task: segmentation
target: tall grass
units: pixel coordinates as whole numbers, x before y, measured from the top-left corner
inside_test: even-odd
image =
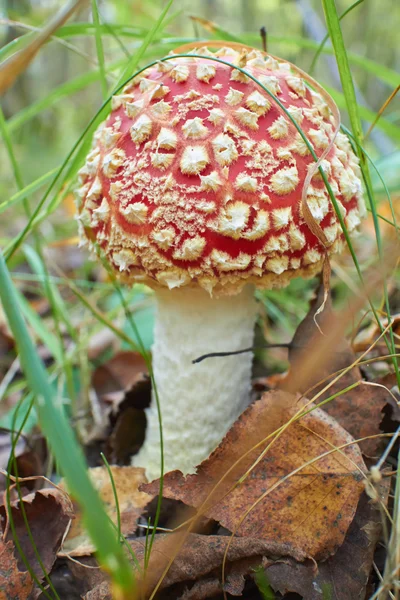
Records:
[[[120,533],[116,536],[99,497],[90,481],[81,449],[68,421],[61,399],[54,396],[54,389],[22,316],[21,303],[29,312],[29,306],[18,296],[2,253],[0,257],[0,295],[7,320],[16,342],[20,361],[26,380],[27,388],[33,392],[39,423],[71,492],[81,506],[83,520],[96,548],[100,562],[112,577],[117,596],[126,597],[134,592],[133,573],[120,543]],[[53,357],[61,368],[61,374],[67,373],[67,388],[72,402],[74,391],[70,376],[70,364],[66,359],[60,328],[60,313],[64,318],[68,314],[61,297],[50,282],[35,225],[35,218],[57,182],[56,195],[68,180],[70,186],[87,150],[93,129],[106,114],[111,97],[107,91],[104,57],[97,6],[93,0],[94,29],[102,87],[105,101],[97,116],[90,124],[53,178],[50,186],[36,209],[31,211],[27,200],[20,170],[14,153],[10,134],[1,112],[0,129],[4,139],[19,191],[18,199],[23,201],[28,222],[23,231],[10,245],[6,258],[10,259],[28,235],[33,234],[37,242],[36,246],[38,253],[32,255],[33,249],[27,246],[28,259],[37,266],[32,269],[42,275],[53,316],[58,341],[50,342],[51,334],[41,336],[43,341],[53,348]],[[147,35],[136,53],[128,57],[121,77],[125,78],[124,72],[131,72],[151,43],[172,3],[171,0]],[[43,184],[49,177],[39,177],[39,184],[30,185],[29,192]],[[31,310],[30,314],[38,329],[44,328]],[[139,333],[131,319],[139,344],[144,352]],[[67,328],[75,339],[72,325],[66,317]],[[115,284],[123,303],[124,299],[119,286]],[[15,203],[13,198],[4,209]],[[73,159],[74,150],[80,148]],[[31,409],[24,415],[26,420]],[[14,441],[14,448],[18,438],[18,434]],[[57,596],[49,581],[53,593]]]
[[[97,0],[91,0],[93,22],[68,23],[59,29],[50,43],[57,47],[65,43],[84,60],[86,55],[75,45],[80,38],[92,42],[96,52],[89,57],[88,70],[62,82],[44,96],[12,115],[7,121],[0,112],[0,130],[16,183],[16,191],[0,201],[0,212],[9,216],[23,208],[25,215],[25,225],[15,237],[6,232],[5,247],[0,260],[0,295],[7,320],[16,341],[23,373],[22,381],[10,384],[8,391],[22,392],[22,402],[13,414],[15,432],[14,447],[23,428],[37,418],[60,470],[81,507],[87,529],[97,549],[100,562],[111,575],[117,593],[126,598],[134,591],[133,574],[121,536],[120,524],[112,526],[87,474],[87,467],[77,438],[67,417],[79,413],[79,394],[74,383],[74,368],[80,370],[82,394],[88,386],[87,368],[78,358],[86,351],[91,335],[106,327],[122,342],[145,355],[151,374],[151,364],[148,349],[141,340],[141,322],[134,317],[139,295],[135,290],[127,297],[125,291],[112,277],[108,283],[90,284],[85,277],[88,268],[81,269],[79,280],[71,281],[61,273],[49,275],[54,270],[46,257],[46,251],[57,238],[57,212],[71,193],[77,172],[90,145],[92,133],[108,113],[111,96],[146,65],[157,60],[182,43],[194,41],[193,37],[174,37],[164,29],[173,0],[167,2],[157,18],[145,27],[127,24],[103,23]],[[361,1],[356,2],[339,17],[333,0],[322,0],[331,46],[327,44],[328,36],[322,44],[304,38],[269,34],[271,53],[278,54],[281,47],[314,51],[313,67],[322,55],[335,55],[342,83],[342,91],[332,90],[333,99],[348,112],[351,128],[350,135],[359,156],[375,230],[378,257],[382,268],[385,260],[378,210],[370,173],[370,159],[364,143],[361,119],[374,123],[377,113],[357,105],[351,70],[354,66],[387,85],[396,87],[399,75],[393,70],[347,50],[340,23]],[[65,107],[94,84],[100,84],[103,101],[71,148],[65,148],[60,165],[36,175],[34,180],[25,183],[18,161],[14,140],[47,111]],[[35,284],[35,291],[49,302],[50,317],[41,321],[18,288],[22,281]],[[395,494],[397,505],[384,582],[389,583],[398,546],[396,535],[400,529],[399,482]],[[206,36],[261,46],[257,33],[234,34],[218,26],[206,32]],[[0,60],[4,61],[32,40],[35,32],[29,31],[0,49]],[[400,127],[383,116],[375,126],[395,141],[400,141]],[[358,275],[363,280],[363,269],[339,211],[337,210]],[[389,328],[387,343],[400,382],[395,340]],[[161,477],[158,510],[152,533],[149,537],[146,555],[147,564],[156,531],[162,493]],[[52,365],[46,368],[39,356],[37,344],[43,344],[52,357]],[[32,275],[16,275],[12,268],[23,261],[28,262]],[[67,412],[56,389],[66,386],[70,406]],[[385,282],[382,292],[386,315],[391,319],[388,290]],[[267,301],[280,318],[279,300],[272,292]],[[283,109],[313,153],[303,132],[281,103]],[[73,226],[59,233],[62,240],[75,233]],[[60,290],[71,290],[75,300],[66,300]],[[118,298],[117,308],[111,309],[106,305],[112,297]],[[337,209],[336,200],[321,169],[333,203]],[[371,306],[379,323],[379,313],[372,298]],[[46,227],[52,218],[55,224],[49,235]],[[118,48],[107,54],[113,40]],[[80,316],[80,331],[76,330],[75,321]],[[392,211],[393,226],[397,227],[395,211]],[[57,597],[55,590],[50,588],[49,597]],[[128,322],[135,338],[126,332]],[[72,342],[66,345],[66,332]],[[159,409],[161,441],[162,422]],[[10,465],[16,463],[12,454]]]

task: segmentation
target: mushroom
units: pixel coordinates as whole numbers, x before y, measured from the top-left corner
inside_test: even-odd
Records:
[[[285,286],[295,277],[310,278],[321,270],[325,256],[340,251],[345,239],[322,177],[318,170],[311,178],[306,191],[307,218],[302,197],[305,180],[316,160],[283,108],[254,81],[233,66],[242,66],[278,98],[306,135],[329,182],[349,232],[356,228],[365,210],[361,192],[359,166],[346,136],[339,132],[334,140],[335,122],[329,103],[287,62],[250,49],[221,48],[214,55],[205,47],[193,52],[201,57],[171,57],[145,70],[112,99],[112,113],[96,132],[92,149],[79,175],[78,218],[83,239],[87,238],[92,249],[99,247],[124,283],[142,282],[154,288],[157,306],[152,356],[162,415],[165,471],[178,469],[187,475],[208,456],[249,402],[252,354],[226,357],[193,365],[194,358],[211,351],[235,350],[251,346],[257,310],[253,290]],[[147,412],[147,430],[144,444],[133,463],[145,467],[150,480],[160,475],[160,445],[157,407],[154,398]],[[232,64],[228,66],[210,59],[214,56]],[[315,227],[324,234],[324,242],[317,236]]]

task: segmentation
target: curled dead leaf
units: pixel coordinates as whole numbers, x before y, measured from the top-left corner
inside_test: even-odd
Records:
[[[335,382],[333,374],[348,367],[357,361],[357,356],[344,338],[334,345],[325,361],[311,369],[299,392],[308,393],[308,389],[313,388],[311,396],[318,393],[318,403],[336,395],[323,406],[324,410],[329,414],[356,439],[369,438],[360,443],[360,448],[365,455],[371,457],[377,456],[379,450],[384,442],[384,438],[375,437],[384,431],[381,427],[384,416],[384,409],[388,406],[392,421],[400,421],[400,410],[389,391],[396,383],[391,375],[372,382],[364,381],[360,369],[357,365],[345,373]],[[322,288],[310,306],[308,314],[300,324],[292,340],[289,355],[291,366],[286,379],[275,382],[281,389],[292,389],[296,387],[298,366],[303,359],[304,353],[313,356],[313,348],[317,339],[329,334],[327,327],[333,315],[330,302],[326,306],[324,312],[316,317],[316,312],[322,300]],[[371,344],[378,336],[378,327],[374,325],[374,334],[371,338]],[[323,333],[319,332],[314,319],[316,319]],[[320,392],[329,382],[329,387],[324,393]],[[357,385],[342,394],[342,392],[353,385]],[[273,385],[273,380],[269,377],[268,384]],[[325,378],[330,378],[321,384]]]
[[[400,405],[396,403],[390,392],[395,383],[395,375],[389,375],[384,378],[362,384],[335,398],[324,406],[325,411],[333,417],[356,439],[367,438],[359,444],[363,454],[369,457],[377,457],[381,448],[387,443],[384,437],[374,437],[386,430],[383,423],[386,412],[391,422],[400,422]],[[337,390],[337,384],[329,392],[329,396],[344,388],[342,383]],[[394,388],[392,394],[396,393]]]
[[[44,463],[46,452],[45,440],[40,435],[34,436],[29,440],[22,434],[13,449],[14,456],[16,460],[16,471],[21,481],[21,486],[23,489],[23,494],[43,486],[43,480],[40,475],[44,473]],[[6,474],[10,456],[12,449],[13,435],[7,430],[0,430],[0,469],[2,469],[0,476],[0,492],[4,492],[7,485],[7,479]],[[10,472],[12,476],[16,474],[11,464]],[[12,498],[15,496],[12,491]]]
[[[137,452],[144,440],[146,427],[146,420],[144,410],[150,403],[151,397],[151,385],[145,361],[139,353],[128,351],[121,351],[116,354],[108,361],[96,369],[92,378],[92,384],[97,396],[102,414],[102,425],[94,430],[91,441],[92,444],[103,443],[101,448],[110,462],[125,465],[129,464],[133,454]]]
[[[196,474],[185,477],[178,471],[167,473],[164,478],[164,496],[201,509],[202,514],[219,522],[230,531],[238,535],[278,541],[285,550],[284,554],[302,560],[307,556],[325,560],[340,547],[355,513],[359,497],[363,489],[363,474],[365,467],[359,450],[348,433],[320,409],[314,409],[293,423],[266,448],[272,437],[267,442],[263,440],[287,424],[291,417],[306,406],[306,402],[284,392],[269,392],[248,408],[234,424],[216,450],[198,468]],[[150,493],[157,494],[159,484],[157,480],[140,488]],[[260,456],[264,449],[265,454],[243,482],[238,481]],[[259,443],[259,450],[252,450]]]
[[[380,319],[380,327],[377,322],[373,321],[369,326],[357,333],[353,343],[353,347],[356,352],[364,352],[375,342],[381,334],[381,331],[388,326],[388,319]],[[400,334],[400,315],[392,315],[392,330],[394,335],[398,337]],[[380,347],[385,355],[387,352],[387,347],[382,340]]]
[[[324,296],[324,289],[322,284],[315,297],[311,302],[309,310],[306,316],[297,328],[289,347],[289,355],[290,369],[286,379],[282,382],[280,387],[304,393],[310,388],[317,385],[322,380],[338,371],[351,365],[356,359],[350,346],[343,336],[330,344],[324,349],[323,360],[316,360],[320,357],[315,356],[315,347],[319,341],[332,335],[330,329],[335,318],[332,308],[330,296],[326,302],[325,307],[322,313],[317,313],[323,302]],[[353,383],[362,379],[361,373],[357,366],[342,378],[340,384],[343,389]],[[298,369],[306,356],[310,358],[315,357],[314,367],[308,369],[307,377],[301,377],[301,386],[298,388]]]
[[[46,572],[50,573],[63,539],[69,527],[72,516],[72,504],[66,493],[56,488],[47,488],[24,496],[22,500],[31,535],[34,539],[36,548]],[[16,595],[15,598],[26,598],[25,588],[29,588],[27,579],[31,580],[30,575],[25,572],[26,566],[14,545],[12,532],[9,524],[10,516],[4,505],[0,507],[1,526],[5,536],[3,548],[4,558],[11,563],[11,550],[13,546],[16,566],[10,566],[11,577],[17,577],[17,569],[21,579],[14,582],[17,588],[22,585],[21,595]],[[29,537],[22,513],[20,500],[11,503],[11,514],[19,544],[33,572],[40,580],[45,576]],[[14,598],[12,595],[0,596],[0,598]],[[0,562],[2,569],[4,564]]]
[[[120,351],[105,363],[101,365],[93,372],[92,383],[98,397],[108,399],[111,404],[117,394],[118,396],[117,401],[120,400],[124,392],[129,390],[143,375],[147,370],[146,362],[140,354],[136,352],[126,351]]]

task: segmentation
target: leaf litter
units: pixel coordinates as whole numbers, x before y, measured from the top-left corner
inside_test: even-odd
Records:
[[[359,445],[365,455],[371,457],[378,456],[386,441],[378,435],[383,432],[381,426],[386,412],[394,423],[400,423],[400,400],[394,375],[389,375],[371,380],[364,379],[362,369],[357,364],[357,357],[349,343],[343,338],[321,368],[314,369],[299,391],[307,394],[312,388],[312,395],[317,394],[326,384],[325,378],[332,379],[332,375],[354,364],[356,365],[349,370],[337,381],[330,385],[326,392],[319,395],[318,403],[338,394],[324,405],[324,410],[333,417],[356,439],[366,438]],[[285,379],[278,381],[278,386],[284,389],[290,388],[297,379],[296,361],[301,359],[303,353],[311,353],[317,337],[326,334],[325,323],[328,323],[333,313],[330,301],[326,307],[324,313],[317,318],[321,332],[315,327],[314,316],[321,299],[321,288],[306,316],[297,329],[293,339],[289,353],[290,369]],[[378,340],[378,329],[376,325],[369,337],[370,345]],[[343,393],[340,392],[355,384],[353,388]]]
[[[133,467],[110,466],[111,474],[116,489],[118,501],[118,507],[121,517],[121,532],[125,537],[134,534],[137,527],[137,521],[146,505],[151,501],[153,496],[138,489],[147,482],[144,473],[144,469]],[[75,507],[75,518],[59,553],[60,557],[65,556],[74,557],[87,556],[93,553],[95,549],[84,527],[77,507]],[[118,522],[118,512],[111,480],[108,469],[104,466],[90,469],[89,474],[105,505],[108,515],[116,526]]]
[[[200,600],[211,597],[223,589],[228,593],[235,596],[241,595],[245,582],[244,577],[254,572],[257,567],[261,565],[267,566],[270,561],[264,557],[268,555],[280,555],[283,550],[278,542],[268,542],[255,538],[235,538],[228,549],[229,537],[220,535],[213,535],[207,536],[191,533],[187,537],[181,551],[177,556],[169,571],[162,581],[160,588],[162,598],[173,598],[181,600]],[[157,534],[155,540],[147,572],[147,577],[141,583],[141,590],[145,598],[150,594],[169,558],[169,552],[173,551],[174,545],[174,535]],[[103,581],[85,596],[85,600],[112,600],[109,584]],[[130,544],[139,562],[143,565],[145,550],[145,544],[143,540],[134,540]],[[221,569],[224,557],[228,550],[227,557],[226,579],[223,585],[221,578]]]
[[[271,587],[282,594],[290,592],[300,594],[303,600],[320,600],[323,593],[331,600],[353,600],[357,598],[364,598],[369,578],[375,547],[379,540],[382,532],[382,511],[379,502],[386,504],[391,479],[386,478],[379,487],[378,494],[378,501],[372,501],[365,492],[361,497],[355,517],[349,529],[342,545],[335,554],[326,561],[316,565],[310,561],[301,563],[290,560],[281,561],[268,566],[266,573]]]
[[[286,549],[285,554],[302,560],[308,557],[323,559],[331,555],[341,544],[355,513],[359,497],[363,489],[363,475],[365,468],[361,455],[351,436],[331,418],[305,401],[283,392],[269,392],[248,408],[234,424],[218,447],[197,469],[197,473],[185,477],[178,471],[167,473],[164,478],[164,496],[176,499],[197,508],[235,534],[267,540],[278,540]],[[306,408],[312,411],[294,421],[274,439],[273,435]],[[157,481],[141,486],[145,491],[156,494],[159,485]],[[249,473],[242,483],[237,484],[249,469]]]
[[[110,462],[122,465],[129,464],[132,455],[138,451],[144,440],[146,423],[144,409],[150,404],[151,394],[151,386],[145,361],[139,353],[130,351],[119,351],[110,360],[96,368],[92,377],[92,383],[97,399],[101,416],[99,421],[93,429],[90,436],[90,442],[98,453],[102,450]]]
[[[19,568],[17,559],[15,555],[15,544],[11,541],[5,542],[1,538],[0,543],[0,598],[3,600],[24,600],[28,599],[33,588],[33,580],[28,571]]]
[[[267,380],[282,388],[265,394],[246,410],[211,456],[198,467],[197,473],[184,478],[179,472],[166,473],[164,485],[164,503],[168,514],[168,501],[175,503],[175,512],[188,519],[187,525],[194,523],[193,506],[202,516],[201,535],[186,530],[156,535],[145,579],[139,579],[143,598],[149,597],[157,586],[159,598],[202,599],[224,594],[260,599],[254,582],[256,569],[264,569],[271,586],[278,594],[296,593],[306,600],[317,600],[327,589],[333,600],[348,600],[365,595],[376,544],[381,538],[382,511],[363,492],[367,472],[359,449],[352,438],[370,437],[359,444],[365,458],[379,455],[385,440],[381,436],[385,414],[394,424],[397,418],[396,387],[392,374],[367,382],[365,369],[356,366],[318,397],[317,402],[339,393],[320,409],[298,394],[289,393],[295,386],[297,366],[305,352],[312,353],[317,329],[314,320],[318,296],[289,346],[291,368],[286,376]],[[135,352],[120,351],[94,371],[91,383],[102,415],[87,446],[98,443],[93,453],[103,450],[112,464],[111,472],[117,492],[121,521],[121,531],[143,568],[146,540],[142,529],[137,528],[138,520],[145,524],[154,518],[151,500],[159,491],[159,481],[147,484],[142,470],[125,466],[144,438],[145,420],[141,416],[150,399],[150,384],[143,358]],[[112,598],[112,593],[106,574],[97,568],[93,546],[85,533],[78,509],[74,506],[74,519],[62,547],[58,537],[47,538],[46,570],[62,591],[66,589],[66,577],[70,580],[72,598]],[[7,598],[37,597],[37,588],[21,561],[9,536],[0,548],[12,579],[2,582]],[[318,382],[357,361],[357,355],[343,337],[320,370],[316,369],[300,389],[311,398],[322,389]],[[106,505],[110,517],[117,526],[117,511],[109,473],[104,466],[90,469],[91,475]],[[47,534],[38,514],[31,510],[29,517],[39,523],[32,531],[39,548]],[[380,504],[386,503],[389,481],[387,477],[385,491],[380,493]],[[339,392],[353,384],[357,385],[345,393]],[[311,411],[297,420],[300,411]]]
[[[32,572],[40,582],[46,574],[50,573],[69,527],[73,516],[72,502],[66,493],[57,488],[45,488],[39,491],[23,495],[22,500],[18,499],[11,501],[9,510],[4,502],[0,507],[0,521],[2,532],[2,536],[0,540],[0,597],[8,600],[13,598],[20,599],[29,598],[35,585],[32,576]],[[35,546],[33,546],[26,526],[22,508],[23,508]],[[14,535],[12,529],[14,529],[19,548],[14,544]],[[25,562],[29,563],[31,574],[27,570]]]

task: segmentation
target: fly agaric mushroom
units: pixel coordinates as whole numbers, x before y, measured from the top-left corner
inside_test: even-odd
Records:
[[[154,374],[162,412],[165,470],[180,469],[184,474],[192,471],[216,446],[249,401],[252,355],[233,356],[193,365],[191,360],[210,351],[234,350],[252,345],[256,308],[253,289],[286,286],[293,277],[311,277],[321,270],[325,256],[338,252],[343,245],[343,234],[322,177],[318,170],[310,179],[305,198],[308,219],[302,201],[304,182],[316,161],[295,126],[278,102],[235,65],[243,68],[276,96],[302,129],[317,157],[323,157],[321,164],[349,232],[356,228],[364,211],[357,160],[345,135],[337,133],[330,103],[290,63],[250,49],[221,48],[214,54],[203,46],[186,58],[173,56],[144,71],[112,99],[112,113],[95,134],[93,147],[81,172],[78,194],[78,217],[82,235],[101,250],[124,283],[142,282],[155,289],[157,308],[152,354]],[[149,479],[160,476],[160,446],[157,408],[154,399],[147,411],[146,441],[133,462],[146,468]],[[315,233],[314,223],[324,235],[324,243]],[[217,57],[232,64],[228,66],[211,59]]]

